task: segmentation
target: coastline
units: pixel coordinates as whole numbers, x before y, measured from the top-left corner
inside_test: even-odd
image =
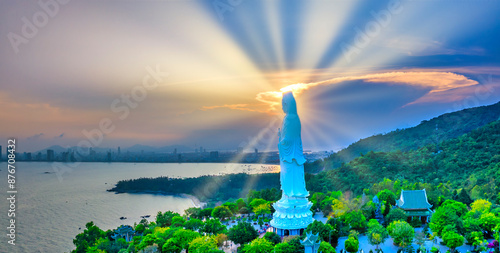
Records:
[[[192,202],[194,206],[194,207],[198,208],[202,208],[206,207],[207,203],[205,202],[201,202],[196,196],[188,194],[182,193],[177,195],[184,198],[189,198]]]
[[[132,194],[151,194],[167,196],[172,196],[190,199],[193,204],[194,207],[199,208],[204,208],[207,204],[207,202],[203,202],[199,200],[196,196],[190,194],[182,193],[172,193],[161,191],[155,191],[149,190],[137,191],[133,190],[125,191],[116,191],[111,189],[106,191],[111,192],[115,192],[115,194],[129,193]]]

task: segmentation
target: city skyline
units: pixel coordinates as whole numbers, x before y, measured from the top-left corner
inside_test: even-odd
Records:
[[[202,146],[209,150],[249,149],[276,150],[277,131],[281,123],[280,91],[293,90],[299,105],[299,113],[302,117],[304,150],[337,150],[363,138],[401,128],[407,128],[444,113],[499,102],[500,91],[500,50],[496,45],[500,37],[500,29],[496,15],[500,10],[500,5],[492,1],[482,1],[478,4],[468,1],[286,1],[240,1],[230,5],[224,1],[161,1],[139,2],[101,1],[97,2],[45,0],[35,3],[27,1],[0,2],[3,41],[0,45],[0,116],[4,123],[0,129],[0,138],[17,137],[19,152],[35,152],[54,145],[65,147],[77,146],[82,140],[94,139],[93,146],[105,148],[128,147],[138,144],[158,147],[170,145]]]

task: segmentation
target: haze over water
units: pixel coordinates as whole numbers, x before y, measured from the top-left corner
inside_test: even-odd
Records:
[[[16,176],[17,180],[16,245],[12,246],[6,243],[8,238],[4,235],[0,244],[0,252],[68,252],[75,248],[72,241],[75,236],[83,231],[87,222],[92,221],[103,230],[113,229],[122,224],[132,224],[140,221],[142,215],[151,215],[150,220],[154,220],[157,212],[170,210],[181,213],[186,209],[193,206],[193,202],[189,199],[180,197],[146,194],[117,194],[105,191],[114,186],[119,180],[146,177],[170,176],[175,177],[193,177],[210,174],[214,175],[222,173],[256,173],[269,172],[280,167],[274,165],[218,164],[213,163],[199,164],[121,163],[82,163],[71,172],[63,174],[61,182],[52,169],[51,163],[37,162],[26,163],[18,162]],[[3,200],[7,199],[7,163],[0,163],[1,174],[0,187]],[[6,214],[8,209],[7,201],[0,201],[0,212]],[[2,219],[0,226],[5,228],[9,225],[7,219]],[[125,220],[119,220],[123,216],[128,218]],[[2,234],[7,233],[4,228]]]

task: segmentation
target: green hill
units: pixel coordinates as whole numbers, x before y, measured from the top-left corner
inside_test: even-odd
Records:
[[[464,188],[471,192],[472,198],[480,198],[495,199],[500,189],[500,121],[497,120],[459,137],[440,142],[439,145],[429,144],[415,150],[384,152],[369,152],[343,165],[337,169],[324,171],[315,176],[309,178],[308,185],[310,191],[328,191],[337,190],[346,191],[350,190],[357,194],[361,193],[363,189],[369,188],[374,184],[382,181],[386,178],[393,180],[407,180],[414,183],[419,182],[437,184],[450,182],[453,188]]]
[[[417,126],[401,130],[399,129],[383,135],[381,134],[369,137],[356,142],[344,149],[334,154],[325,160],[325,169],[330,169],[340,167],[342,163],[346,163],[363,154],[373,151],[380,151],[387,152],[400,150],[405,151],[414,150],[429,144],[436,144],[440,142],[461,136],[500,118],[500,102],[492,105],[472,108],[450,113],[444,114],[430,120],[424,120]]]

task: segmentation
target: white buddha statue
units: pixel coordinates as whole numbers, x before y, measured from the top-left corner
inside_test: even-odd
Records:
[[[282,127],[278,134],[279,136],[279,142],[278,146],[279,152],[281,170],[280,177],[281,188],[286,198],[307,197],[309,194],[305,187],[304,170],[304,164],[307,160],[304,158],[301,137],[301,123],[297,111],[296,102],[292,92],[283,93],[282,102],[282,108],[285,114]]]

